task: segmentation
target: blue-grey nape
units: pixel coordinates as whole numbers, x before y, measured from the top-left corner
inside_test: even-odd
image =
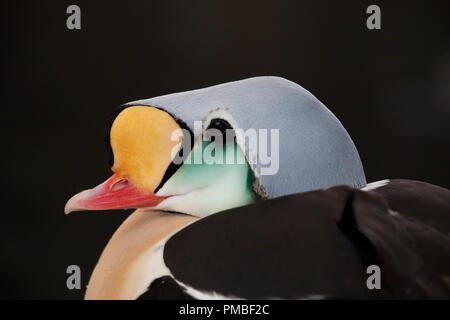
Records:
[[[279,171],[272,175],[259,174],[264,166],[259,161],[255,164],[251,164],[267,197],[272,198],[294,193],[326,188],[338,185],[348,185],[359,189],[367,184],[358,152],[350,136],[337,118],[312,94],[294,82],[278,77],[264,76],[226,83],[201,89],[177,93],[131,102],[126,105],[146,105],[161,108],[182,120],[193,130],[195,121],[204,121],[213,110],[224,110],[233,117],[236,126],[244,131],[251,129],[279,129]],[[244,150],[248,158],[258,158],[258,151]],[[278,150],[272,150],[270,141],[267,145],[269,155]]]

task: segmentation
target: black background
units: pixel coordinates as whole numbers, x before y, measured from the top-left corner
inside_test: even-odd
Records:
[[[82,298],[85,289],[69,291],[66,287],[66,267],[74,263],[81,267],[84,287],[107,240],[126,217],[124,212],[77,213],[65,216],[63,212],[64,204],[71,195],[105,180],[110,174],[103,142],[103,128],[106,118],[115,107],[128,101],[197,88],[259,75],[278,75],[298,83],[313,93],[340,119],[352,137],[360,153],[368,181],[390,178],[410,178],[450,187],[448,164],[450,159],[450,1],[293,1],[2,1],[2,23],[1,178],[1,229],[0,298]],[[382,13],[382,30],[371,31],[366,28],[366,7],[372,3],[380,5]],[[66,29],[66,7],[74,3],[81,7],[82,30],[73,31]]]

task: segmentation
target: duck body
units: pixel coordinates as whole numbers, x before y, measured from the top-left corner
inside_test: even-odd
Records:
[[[367,191],[344,186],[286,196],[224,211],[199,220],[192,220],[183,214],[173,226],[177,231],[159,243],[147,247],[149,254],[141,253],[149,259],[146,264],[151,267],[141,279],[147,279],[145,290],[140,289],[140,294],[127,298],[164,299],[194,298],[199,299],[343,299],[385,299],[450,298],[450,191],[427,183],[408,180],[393,180],[380,187]],[[367,286],[367,268],[372,265],[379,266],[381,273],[381,288],[370,290]],[[167,219],[178,219],[176,214]],[[97,267],[93,276],[105,272],[97,272]],[[122,226],[116,233],[122,233]]]

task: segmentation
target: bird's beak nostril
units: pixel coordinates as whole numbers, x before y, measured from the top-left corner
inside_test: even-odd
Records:
[[[127,209],[149,207],[154,207],[168,197],[166,196],[157,196],[152,192],[140,191],[128,177],[119,177],[116,173],[104,182],[92,189],[85,190],[72,197],[67,203],[65,209],[65,213],[67,214],[73,211],[94,210]]]
[[[128,180],[126,179],[121,179],[116,182],[110,187],[111,191],[116,191],[125,188],[128,184]]]

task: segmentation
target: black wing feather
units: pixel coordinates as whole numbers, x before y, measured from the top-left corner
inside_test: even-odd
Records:
[[[204,292],[215,292],[227,296],[255,299],[274,298],[308,298],[312,297],[365,299],[370,298],[436,298],[449,297],[450,245],[448,234],[443,232],[450,217],[450,212],[446,211],[450,202],[450,191],[440,188],[437,197],[433,186],[415,181],[416,192],[408,190],[403,197],[398,182],[395,187],[396,195],[386,196],[387,188],[366,192],[344,186],[298,194],[260,202],[255,204],[218,213],[194,223],[173,236],[165,245],[164,260],[174,277],[184,284]],[[366,269],[369,264],[379,264],[382,272],[382,290],[368,290]],[[425,200],[418,188],[426,189],[435,196],[432,201]],[[412,215],[402,214],[404,210],[414,207],[415,201],[418,205]],[[427,207],[434,212],[420,221]],[[392,215],[392,210],[401,213]]]

